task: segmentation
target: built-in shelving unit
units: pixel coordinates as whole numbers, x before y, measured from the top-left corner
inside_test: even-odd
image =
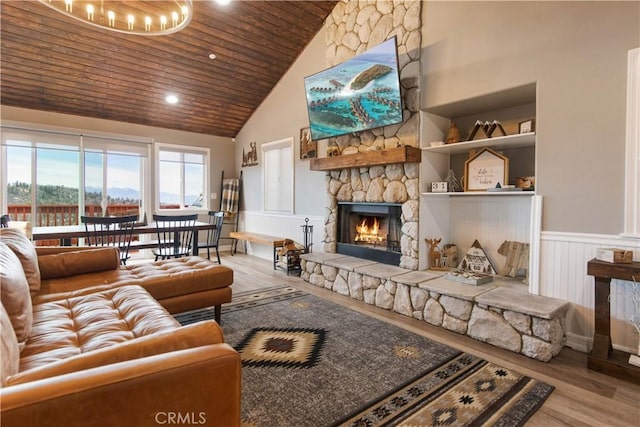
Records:
[[[542,206],[542,199],[538,191],[477,191],[440,193],[431,191],[431,182],[444,181],[449,171],[453,171],[462,186],[466,160],[480,149],[488,147],[509,159],[509,178],[507,184],[515,184],[517,177],[536,176],[536,146],[539,138],[535,132],[519,133],[519,122],[536,118],[536,84],[532,84],[442,105],[429,107],[422,110],[421,124],[422,158],[420,170],[420,184],[421,192],[419,240],[421,245],[420,253],[429,253],[424,239],[441,238],[443,244],[454,244],[458,246],[458,255],[462,256],[475,240],[479,241],[496,267],[500,268],[506,259],[496,251],[505,240],[530,243],[529,278],[529,290],[536,294],[538,287],[539,241]],[[508,135],[497,137],[432,146],[430,141],[443,141],[451,121],[456,123],[463,139],[478,121],[500,121]],[[428,260],[421,259],[420,269],[428,267]]]
[[[461,158],[458,164],[462,164],[466,156],[470,153],[483,148],[490,148],[496,151],[515,150],[525,148],[534,148],[536,141],[536,135],[534,131],[529,133],[517,134],[498,137],[481,139],[421,148],[428,155],[437,153],[446,157],[445,161],[438,161],[432,158],[430,164],[435,165],[439,164],[441,166],[434,166],[433,170],[442,181],[452,164],[451,156],[457,156]],[[529,196],[535,193],[528,191],[502,191],[504,192],[490,191],[457,192],[439,193],[431,193],[427,188],[427,192],[422,192],[421,195],[426,196],[458,196],[462,197],[473,196]],[[530,163],[535,162],[533,158],[524,161]]]

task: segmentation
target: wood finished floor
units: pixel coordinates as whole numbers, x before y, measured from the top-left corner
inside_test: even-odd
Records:
[[[586,354],[565,347],[558,356],[548,363],[541,362],[513,353],[402,315],[368,305],[364,303],[306,283],[297,276],[289,276],[283,271],[273,270],[271,261],[244,254],[231,255],[221,252],[222,264],[234,269],[234,292],[248,291],[281,284],[293,286],[347,307],[365,313],[439,342],[443,343],[548,383],[556,387],[553,393],[528,422],[527,426],[640,426],[640,385],[620,380],[588,370]]]

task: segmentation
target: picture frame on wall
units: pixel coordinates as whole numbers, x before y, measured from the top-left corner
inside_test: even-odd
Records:
[[[506,157],[490,149],[485,147],[465,162],[465,170],[464,191],[487,191],[488,189],[495,188],[499,185],[501,187],[508,185],[508,173],[509,159]]]
[[[317,142],[311,140],[310,128],[308,127],[300,129],[300,160],[315,158],[317,157]]]
[[[256,142],[251,142],[249,145],[249,149],[247,152],[243,147],[242,156],[242,162],[241,167],[249,167],[258,165],[258,160],[257,153]]]

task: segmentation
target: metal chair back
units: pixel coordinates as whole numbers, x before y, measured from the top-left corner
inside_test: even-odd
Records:
[[[152,250],[156,260],[161,259],[176,258],[193,254],[193,239],[195,226],[198,216],[197,214],[187,215],[158,215],[154,214],[153,219],[156,225],[158,240],[158,247]]]
[[[98,246],[103,247],[107,246],[120,248],[120,261],[124,266],[130,257],[129,252],[134,225],[138,219],[138,215],[126,215],[128,216],[110,217],[101,217],[81,216],[81,221],[85,226],[86,237],[85,241],[88,246]]]

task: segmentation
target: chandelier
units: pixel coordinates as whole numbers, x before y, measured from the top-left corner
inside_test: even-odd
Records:
[[[166,35],[182,30],[188,25],[192,18],[193,6],[191,0],[145,1],[98,0],[37,0],[41,3],[63,14],[90,25],[101,28],[122,33],[141,35]]]

